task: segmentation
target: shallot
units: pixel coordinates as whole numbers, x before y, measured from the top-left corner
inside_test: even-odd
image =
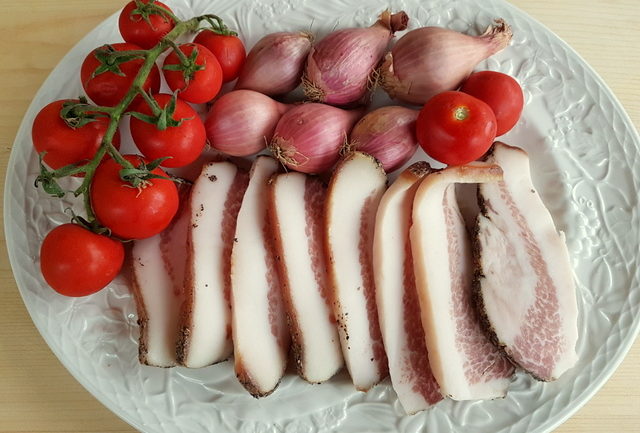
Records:
[[[344,150],[356,150],[367,153],[380,161],[387,173],[391,172],[397,169],[409,160],[417,150],[418,142],[415,131],[418,111],[399,106],[386,106],[373,111],[362,118],[354,127],[350,135],[350,141]]]
[[[344,110],[334,107],[317,103],[309,103],[296,106],[285,113],[279,120],[270,143],[269,148],[276,158],[288,168],[305,173],[322,173],[330,169],[339,159],[340,149],[344,146],[347,136],[356,122],[362,114],[362,110]]]
[[[482,36],[470,36],[447,29],[435,27],[425,27],[413,30],[404,35],[387,55],[380,69],[381,85],[390,97],[421,106],[434,95],[444,91],[457,89],[478,63],[506,47],[513,36],[511,28],[503,19],[497,19],[494,26],[489,26]]]
[[[293,90],[300,84],[305,62],[312,45],[312,35],[305,32],[280,32],[267,35],[259,40],[249,53],[235,88],[254,90],[272,96],[284,94]]]
[[[276,101],[260,93],[249,90],[236,90],[226,94],[218,99],[211,108],[205,121],[205,126],[208,140],[213,148],[229,155],[236,156],[247,156],[258,152],[264,148],[271,138],[276,125],[282,115],[291,107]]]
[[[363,101],[375,81],[374,72],[382,59],[390,40],[395,32],[406,29],[408,17],[404,11],[394,14],[384,11],[375,24],[367,28],[354,28],[338,30],[328,35],[312,48],[307,61],[303,82],[304,90],[308,99],[317,102],[322,102],[335,105],[344,105]]]

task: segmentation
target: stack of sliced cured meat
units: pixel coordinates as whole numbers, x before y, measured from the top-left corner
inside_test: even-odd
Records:
[[[497,142],[483,161],[434,171],[423,161],[408,167],[387,190],[387,177],[378,161],[362,152],[351,152],[339,162],[327,186],[318,178],[299,173],[281,173],[274,158],[259,156],[248,173],[230,162],[206,163],[172,225],[159,236],[135,242],[132,251],[133,285],[140,323],[140,361],[147,365],[203,367],[234,357],[235,373],[244,387],[257,398],[274,391],[284,374],[290,351],[299,375],[313,384],[328,380],[345,365],[357,390],[366,391],[389,376],[407,414],[423,410],[446,397],[458,400],[490,399],[505,396],[516,365],[541,380],[554,380],[576,363],[577,317],[576,297],[567,249],[548,212],[532,185],[526,152]],[[471,229],[466,226],[456,191],[456,184],[477,184],[479,212]]]

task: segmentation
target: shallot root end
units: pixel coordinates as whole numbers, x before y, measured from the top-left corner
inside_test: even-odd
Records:
[[[306,75],[303,75],[302,80],[303,90],[306,97],[309,101],[316,102],[324,102],[326,96],[326,92],[324,90],[308,79]]]
[[[403,11],[393,14],[387,9],[381,13],[377,22],[389,29],[393,33],[407,29],[409,18],[407,14]]]
[[[501,50],[507,46],[512,38],[513,34],[512,28],[505,20],[501,18],[494,19],[494,24],[487,27],[485,31],[481,36],[481,37],[490,39],[494,43],[494,47],[493,54]]]

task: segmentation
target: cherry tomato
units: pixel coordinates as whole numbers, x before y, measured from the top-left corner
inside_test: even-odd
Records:
[[[515,79],[508,75],[499,72],[491,71],[482,71],[471,74],[462,86],[461,91],[477,98],[488,104],[494,112],[497,123],[497,130],[496,135],[500,136],[512,129],[519,119],[523,110],[524,104],[524,96],[521,87]]]
[[[178,96],[179,98],[192,103],[204,103],[213,99],[219,93],[222,83],[222,69],[217,59],[208,49],[201,45],[192,43],[178,45],[179,49],[187,58],[191,58],[195,50],[196,52],[195,61],[189,61],[190,65],[184,65],[187,70],[173,70],[181,67],[181,61],[177,53],[173,51],[167,56],[162,67],[164,76],[169,87],[174,91],[179,91]]]
[[[175,27],[175,23],[171,17],[160,13],[156,11],[150,11],[143,6],[149,3],[149,0],[137,0],[144,5],[139,7],[134,0],[130,2],[122,9],[119,18],[119,29],[123,39],[127,42],[135,44],[145,49],[149,49],[153,47],[168,33]],[[158,1],[153,1],[153,4],[172,12],[168,6]]]
[[[246,51],[243,43],[237,36],[229,35],[221,35],[209,30],[203,30],[195,37],[194,42],[203,46],[210,50],[218,60],[222,69],[223,75],[223,82],[230,82],[238,77],[246,59]]]
[[[122,61],[115,61],[112,65],[107,64],[107,56],[111,49],[120,52],[135,50],[142,50],[139,46],[128,43],[116,43],[96,48],[86,57],[81,67],[81,79],[83,87],[90,99],[98,105],[107,106],[115,106],[120,102],[128,91],[145,59],[139,58],[131,59],[121,58]],[[160,86],[160,73],[155,65],[143,85],[143,90],[158,93]],[[101,73],[100,69],[106,69]]]
[[[179,201],[178,192],[174,182],[168,179],[148,179],[141,187],[136,188],[120,178],[120,171],[123,167],[113,159],[105,159],[96,170],[90,190],[90,196],[93,210],[99,222],[111,230],[114,235],[124,239],[141,239],[153,236],[166,228],[176,213]],[[125,158],[137,167],[146,162],[142,157],[135,155],[125,155]],[[151,173],[161,176],[168,177],[166,173],[157,167]]]
[[[40,253],[40,265],[41,271],[47,283],[57,292],[66,296],[79,297],[92,294],[100,290],[110,283],[119,273],[124,261],[124,249],[122,243],[103,235],[96,234],[78,225],[69,223],[57,227],[47,234],[41,246]]]
[[[495,115],[487,104],[465,93],[453,91],[448,91],[438,94],[427,101],[418,116],[416,133],[420,145],[429,156],[443,163],[450,165],[461,165],[476,160],[488,150],[496,136],[496,122]]]
[[[133,140],[138,148],[148,159],[152,160],[163,157],[170,157],[161,164],[166,167],[180,167],[195,161],[201,153],[206,143],[206,132],[203,122],[193,108],[185,102],[177,99],[175,110],[171,118],[177,121],[183,120],[176,126],[169,126],[163,130],[158,129],[156,124],[149,123],[132,116],[130,122],[130,128]],[[161,108],[165,108],[171,100],[171,95],[165,94],[158,94],[153,96]],[[136,111],[152,116],[152,111],[148,104],[143,101],[137,107]]]
[[[76,100],[58,100],[47,105],[36,115],[32,127],[32,139],[34,147],[38,153],[46,152],[43,159],[46,164],[53,169],[57,169],[67,165],[83,163],[91,160],[100,146],[103,137],[106,131],[109,121],[109,117],[97,117],[82,126],[73,126],[74,119],[65,120],[62,116],[61,111],[65,102],[80,102]],[[119,133],[117,130],[111,142],[118,148],[120,143]]]

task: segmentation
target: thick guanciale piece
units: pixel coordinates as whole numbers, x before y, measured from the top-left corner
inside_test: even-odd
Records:
[[[475,248],[477,269],[475,287],[479,294],[478,300],[489,330],[514,362],[540,380],[555,380],[576,363],[577,359],[575,348],[578,335],[576,294],[568,252],[563,235],[557,232],[552,217],[542,202],[531,181],[528,156],[524,150],[501,143],[495,143],[486,161],[502,166],[505,180],[497,183],[480,185],[478,193],[481,212],[477,220]]]
[[[480,316],[475,307],[472,294],[473,268],[471,243],[456,201],[455,183],[474,183],[495,182],[501,179],[501,169],[495,165],[475,163],[465,166],[452,167],[429,174],[421,183],[414,198],[413,221],[410,233],[416,283],[420,303],[423,327],[432,370],[443,394],[457,400],[487,399],[505,396],[514,367],[483,331]]]
[[[300,173],[292,172],[273,176],[269,184],[269,214],[278,262],[279,273],[292,341],[293,354],[298,372],[307,382],[318,383],[328,380],[343,366],[343,360],[335,319],[331,308],[330,293],[324,256],[322,222],[322,214],[326,192],[326,188],[319,179]]]
[[[183,305],[180,323],[180,336],[177,348],[178,362],[186,367],[197,368],[207,366],[227,359],[232,354],[230,295],[230,257],[236,225],[236,220],[242,198],[248,182],[248,175],[229,162],[213,162],[204,165],[199,176],[195,181],[189,202],[190,220],[188,227],[186,255],[184,250],[178,252],[187,258],[187,265],[185,275],[185,300]]]
[[[333,288],[334,307],[344,358],[355,387],[365,392],[388,375],[388,366],[378,319],[372,264],[373,243],[375,216],[379,202],[386,188],[386,175],[379,162],[372,157],[360,152],[352,152],[344,157],[338,164],[331,178],[325,204],[325,242],[330,281]]]
[[[278,277],[271,233],[267,211],[268,201],[268,180],[278,171],[279,165],[275,159],[259,155],[251,168],[249,184],[243,199],[238,216],[231,259],[231,285],[232,319],[234,354],[236,375],[244,387],[255,397],[265,396],[271,393],[279,383],[285,370],[290,339],[284,308],[281,289]]]
[[[431,371],[420,314],[420,308],[415,282],[409,234],[411,224],[413,199],[420,182],[431,170],[427,162],[418,162],[407,168],[390,187],[382,198],[376,216],[373,256],[373,266],[376,290],[376,298],[382,335],[389,362],[389,371],[394,389],[405,411],[410,414],[423,410],[442,399],[439,387]]]
[[[132,262],[132,284],[140,328],[139,349],[139,359],[142,364],[161,367],[170,367],[176,365],[176,344],[178,337],[178,323],[181,305],[184,298],[183,284],[186,261],[184,253],[187,241],[187,229],[190,219],[189,209],[185,204],[189,188],[183,187],[181,193],[181,207],[171,224],[162,232],[152,237],[134,241],[131,254]]]

